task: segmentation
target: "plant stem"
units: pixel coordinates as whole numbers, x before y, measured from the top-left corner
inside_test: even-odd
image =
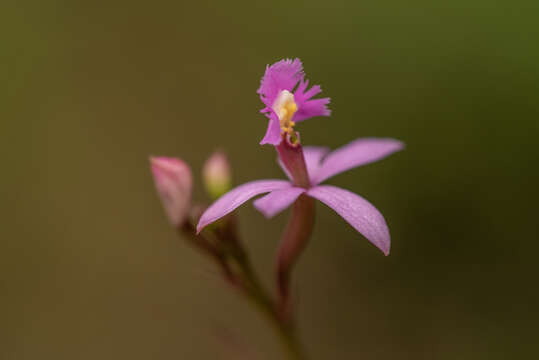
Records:
[[[296,201],[293,206],[291,216],[283,234],[277,256],[276,273],[276,279],[279,302],[279,310],[285,322],[291,320],[292,311],[290,297],[290,281],[292,269],[305,247],[310,237],[314,223],[315,211],[315,203],[313,199],[305,195],[301,195]]]
[[[235,229],[234,218],[229,218],[226,222],[222,223],[220,228],[214,228],[215,241],[202,235],[196,234],[194,225],[188,222],[184,224],[178,229],[181,234],[186,235],[190,243],[215,261],[220,268],[226,281],[232,286],[240,291],[263,315],[267,319],[278,336],[284,350],[290,360],[306,360],[307,358],[299,341],[292,321],[281,312],[280,307],[262,285],[251,264],[247,254],[237,236]]]
[[[306,358],[303,349],[298,340],[293,324],[280,316],[276,305],[269,294],[265,291],[253,270],[246,256],[238,264],[241,268],[246,280],[249,285],[246,289],[246,295],[263,314],[270,323],[277,334],[283,347],[286,351],[290,360],[305,360]]]

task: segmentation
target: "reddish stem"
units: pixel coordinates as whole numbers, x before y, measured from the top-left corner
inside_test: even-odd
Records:
[[[290,321],[291,308],[290,299],[290,282],[291,272],[295,263],[305,247],[311,234],[314,223],[315,211],[315,204],[314,199],[302,194],[294,203],[291,216],[283,234],[277,258],[277,268],[276,273],[279,298],[279,311],[281,315],[286,321]]]
[[[304,157],[302,147],[299,140],[299,133],[294,133],[295,142],[291,143],[291,134],[284,134],[281,143],[276,148],[280,159],[288,171],[295,185],[300,187],[307,188],[310,186],[310,182]]]

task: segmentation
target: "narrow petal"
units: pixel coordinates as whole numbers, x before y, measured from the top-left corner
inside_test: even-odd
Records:
[[[267,67],[259,88],[257,91],[261,96],[262,101],[269,107],[271,108],[279,92],[283,90],[287,90],[291,92],[298,83],[304,77],[303,66],[300,60],[296,58],[297,59],[285,59],[277,62]]]
[[[330,153],[324,160],[315,179],[317,184],[335,175],[347,170],[363,165],[383,159],[393,153],[404,149],[404,144],[398,140],[387,138],[365,138],[356,140]]]
[[[257,210],[259,210],[262,214],[268,218],[271,218],[291,205],[300,195],[307,190],[302,188],[296,187],[292,187],[279,190],[275,190],[264,196],[254,201],[253,204]]]
[[[268,127],[266,133],[264,137],[260,143],[261,145],[266,144],[278,145],[281,141],[281,132],[280,127],[279,120],[276,114],[273,111],[270,116],[270,119],[268,123]]]
[[[295,94],[304,94],[309,84],[309,80],[307,79],[302,79],[301,78],[300,83],[297,88]]]
[[[330,98],[324,98],[311,100],[312,97],[322,92],[320,85],[315,85],[306,91],[308,84],[308,80],[304,80],[302,79],[294,94],[294,98],[298,106],[298,110],[293,117],[293,121],[298,122],[311,117],[320,116],[328,116],[332,113],[327,107],[330,101]]]
[[[308,91],[304,92],[303,97],[305,99],[310,99],[314,96],[322,92],[320,85],[313,85]]]
[[[312,183],[321,165],[322,158],[329,153],[329,148],[325,147],[317,146],[307,146],[303,147],[303,151],[306,165],[309,177]]]
[[[327,106],[330,102],[330,98],[322,98],[320,99],[310,100],[303,102],[298,102],[298,110],[293,117],[293,121],[298,122],[302,121],[309,118],[317,116],[330,116],[332,111],[328,109]]]
[[[350,224],[355,229],[364,236],[387,256],[390,249],[390,236],[388,228],[384,218],[380,212],[369,202],[358,195],[346,190],[337,187],[326,185],[313,187],[307,191],[307,195],[319,200],[334,210]]]
[[[197,226],[197,233],[201,231],[205,226],[221,218],[231,212],[251,198],[257,195],[279,189],[291,187],[290,182],[283,180],[259,180],[243,184],[235,188],[221,197],[210,206],[202,215]]]

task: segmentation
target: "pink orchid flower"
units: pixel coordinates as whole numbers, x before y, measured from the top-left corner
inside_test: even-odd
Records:
[[[280,164],[290,180],[259,180],[242,184],[221,197],[204,212],[199,221],[197,228],[198,233],[206,226],[225,216],[250,199],[264,193],[270,193],[254,201],[255,208],[269,218],[274,216],[291,205],[303,194],[319,200],[334,210],[355,229],[382,251],[385,255],[389,255],[390,245],[390,235],[385,219],[375,207],[362,197],[349,191],[330,185],[319,185],[324,181],[344,171],[383,159],[393,153],[403,149],[403,143],[397,140],[386,138],[370,138],[358,139],[332,152],[327,147],[307,147],[303,149],[299,143],[291,144],[287,136],[277,148],[280,156]]]
[[[268,129],[261,144],[273,144],[279,155],[279,163],[290,180],[262,180],[250,182],[237,187],[221,197],[204,212],[198,223],[197,229],[198,233],[207,225],[223,217],[254,196],[265,193],[269,194],[255,201],[254,206],[267,217],[272,217],[294,203],[303,195],[320,200],[335,211],[386,255],[390,248],[390,234],[384,218],[378,210],[365,199],[349,191],[328,185],[319,185],[324,181],[335,175],[347,170],[379,160],[404,148],[403,142],[392,139],[379,139],[373,138],[359,139],[332,152],[326,147],[308,147],[303,149],[299,140],[299,135],[294,129],[295,123],[316,116],[330,116],[330,111],[327,107],[330,98],[312,99],[313,96],[321,92],[320,86],[316,85],[306,91],[308,85],[300,59],[286,59],[267,67],[258,91],[265,106],[261,111],[269,117]],[[299,240],[290,240],[298,250],[290,251],[292,259],[300,251]],[[302,226],[305,234],[298,236],[307,238],[310,226],[308,222]]]

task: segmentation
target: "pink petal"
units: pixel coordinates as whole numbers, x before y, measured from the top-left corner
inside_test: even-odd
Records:
[[[327,106],[330,102],[330,98],[322,98],[320,99],[310,100],[303,103],[298,103],[298,110],[293,117],[293,121],[298,122],[302,121],[309,118],[319,116],[330,116],[332,111],[328,109]]]
[[[235,188],[221,197],[210,206],[202,215],[197,226],[197,233],[201,231],[205,226],[221,218],[231,212],[238,207],[251,198],[257,195],[275,190],[291,187],[290,181],[280,180],[258,180],[243,184]]]
[[[404,144],[398,140],[387,138],[366,138],[356,140],[330,153],[324,160],[315,179],[317,184],[335,175],[347,170],[363,165],[383,159],[391,154],[404,148]]]
[[[302,79],[294,94],[295,100],[298,106],[298,110],[293,117],[293,121],[299,122],[311,117],[320,116],[328,116],[332,113],[327,107],[330,101],[330,98],[324,98],[311,100],[312,97],[318,94],[322,91],[320,85],[315,85],[306,91],[308,84],[308,80],[304,80]]]
[[[261,96],[262,101],[269,107],[271,108],[279,92],[283,90],[287,90],[291,92],[296,85],[304,77],[302,62],[297,58],[295,59],[285,59],[277,62],[267,67],[259,88],[257,91]]]
[[[268,123],[268,127],[266,133],[264,137],[260,143],[261,145],[266,144],[278,145],[281,141],[281,132],[279,120],[277,116],[274,112],[271,112],[270,119]]]
[[[257,210],[258,210],[268,218],[270,218],[274,216],[285,209],[293,203],[300,195],[307,190],[302,188],[296,187],[292,187],[279,190],[275,190],[264,196],[254,201],[253,204]]]
[[[385,255],[389,255],[390,243],[390,236],[388,228],[384,218],[378,210],[366,200],[358,195],[346,190],[337,187],[326,185],[313,187],[307,191],[307,195],[315,198],[321,201],[334,210],[350,224],[355,229],[382,251]]]
[[[306,99],[310,99],[314,96],[322,92],[321,86],[319,85],[314,85],[307,91],[303,93],[303,98]]]
[[[318,172],[321,165],[322,158],[329,153],[329,148],[325,147],[315,146],[307,146],[303,147],[303,151],[306,165],[309,176],[312,184],[313,180]]]

